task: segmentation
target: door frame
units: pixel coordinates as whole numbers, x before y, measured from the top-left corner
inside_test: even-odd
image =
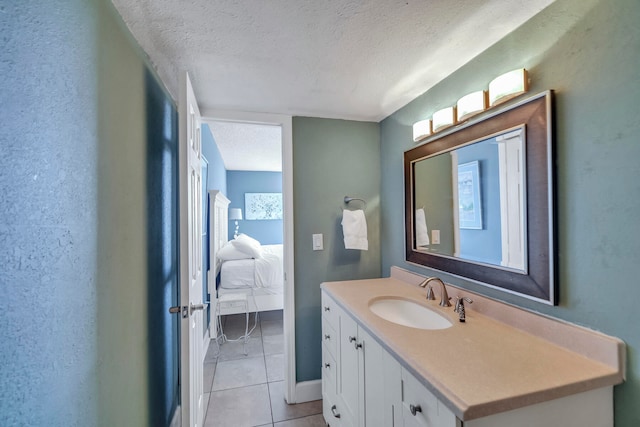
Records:
[[[223,121],[258,124],[273,125],[280,126],[282,141],[282,174],[283,196],[283,231],[284,253],[284,312],[283,321],[284,343],[284,365],[285,399],[289,404],[298,403],[296,388],[295,331],[294,266],[294,234],[293,211],[293,157],[292,116],[264,113],[256,113],[220,110],[214,109],[201,109],[202,124],[214,121]]]

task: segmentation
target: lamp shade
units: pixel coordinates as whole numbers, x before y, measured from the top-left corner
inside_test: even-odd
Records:
[[[434,133],[455,124],[455,116],[456,116],[454,107],[448,107],[435,112],[432,117],[432,130]]]
[[[243,219],[242,214],[242,210],[239,208],[233,208],[229,209],[229,220],[241,220]]]
[[[494,106],[503,102],[505,102],[512,98],[528,91],[528,75],[526,69],[516,69],[499,76],[489,83],[489,101],[491,106]]]
[[[425,138],[431,134],[431,120],[425,120],[419,121],[413,124],[413,142],[417,142]]]
[[[484,111],[487,107],[486,95],[485,91],[478,91],[469,94],[459,99],[456,105],[457,117],[458,122],[461,122],[475,115]]]

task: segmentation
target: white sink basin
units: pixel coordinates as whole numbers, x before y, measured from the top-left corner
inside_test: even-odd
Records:
[[[373,301],[369,304],[369,309],[378,316],[386,320],[397,324],[414,328],[431,330],[444,329],[448,328],[452,326],[452,322],[438,313],[411,300],[395,298],[381,298]]]

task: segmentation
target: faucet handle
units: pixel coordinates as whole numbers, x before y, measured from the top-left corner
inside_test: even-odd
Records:
[[[435,300],[435,296],[434,293],[433,288],[430,284],[428,287],[426,299],[429,300]]]
[[[455,305],[454,312],[457,312],[459,315],[459,321],[461,322],[465,322],[466,320],[466,316],[464,304],[464,301],[470,303],[474,302],[470,298],[457,296]]]

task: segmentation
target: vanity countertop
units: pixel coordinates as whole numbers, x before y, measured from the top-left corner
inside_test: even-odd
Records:
[[[619,384],[624,381],[624,344],[621,340],[584,328],[487,299],[447,285],[450,296],[467,295],[474,299],[474,304],[466,305],[466,323],[460,323],[452,307],[438,306],[440,290],[439,284],[433,283],[437,301],[425,300],[426,290],[395,278],[384,278],[323,283],[322,288],[332,297],[413,374],[462,420],[470,420],[598,388]],[[423,330],[402,326],[382,319],[369,310],[371,300],[385,296],[399,297],[414,300],[444,315],[453,322],[453,327],[441,330]],[[502,310],[508,315],[497,314]]]

